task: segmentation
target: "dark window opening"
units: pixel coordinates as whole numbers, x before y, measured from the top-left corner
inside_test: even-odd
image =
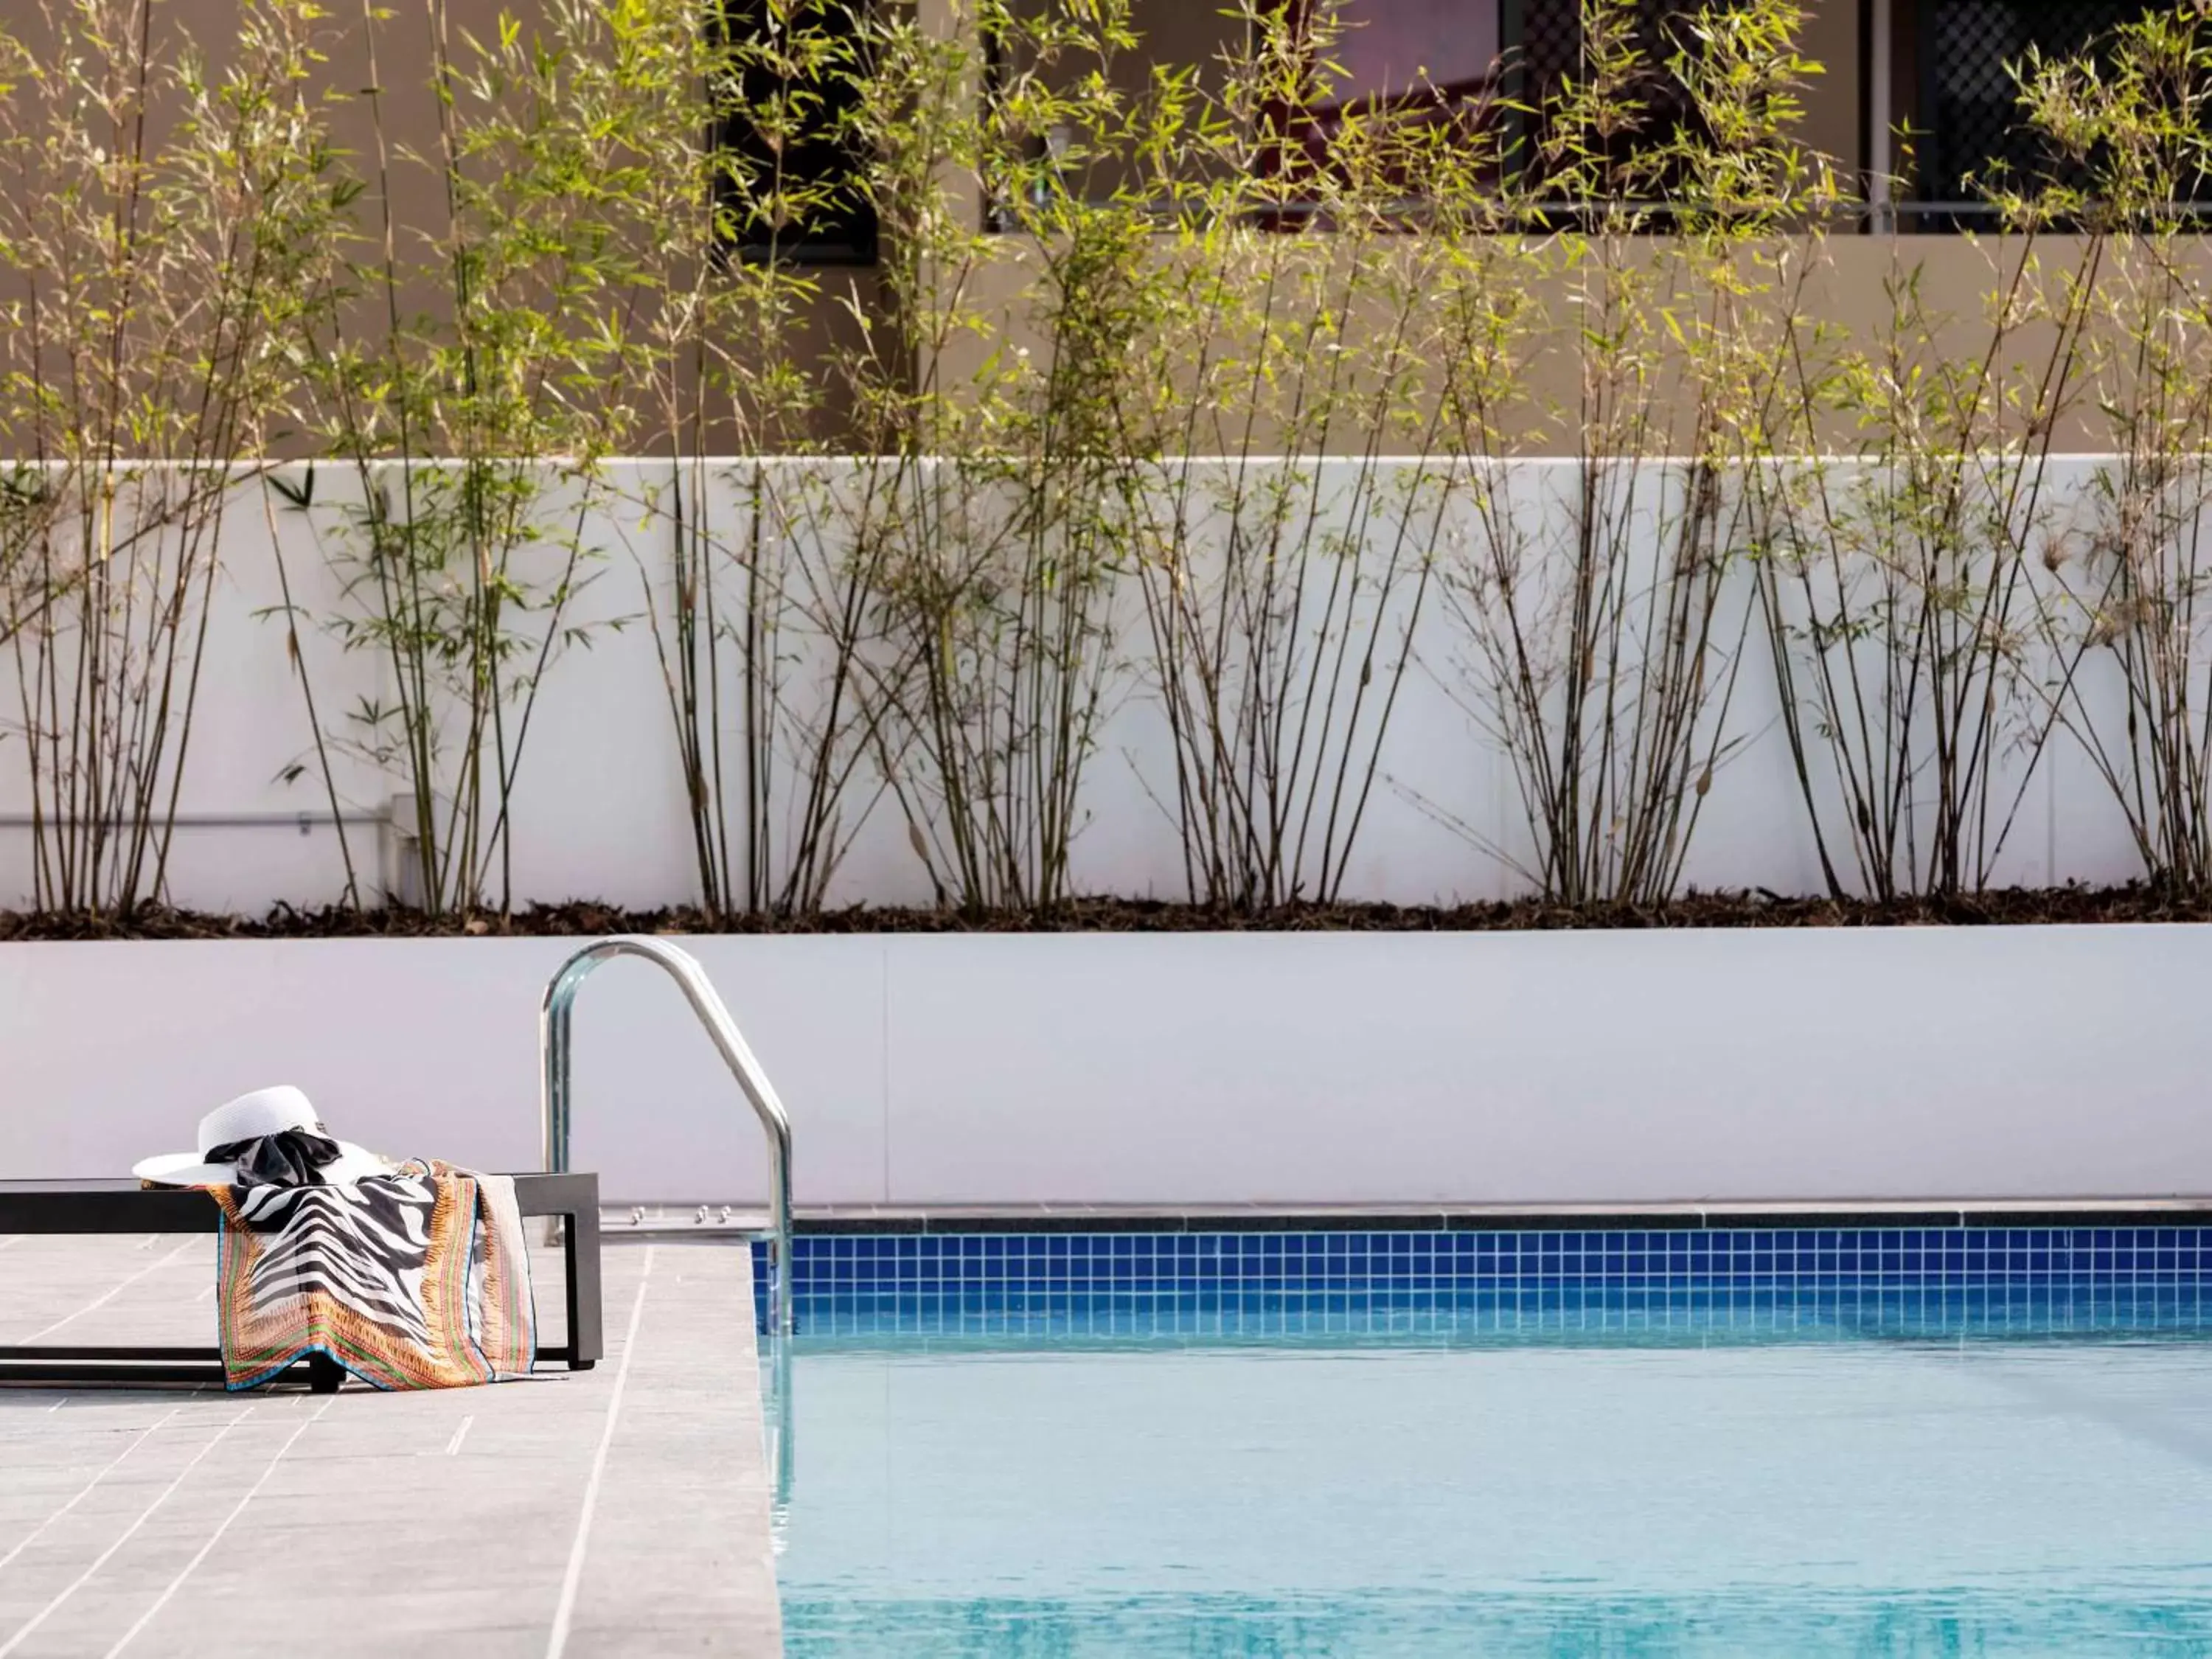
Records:
[[[848,125],[858,108],[858,78],[864,70],[859,0],[805,0],[784,10],[781,36],[769,0],[723,0],[720,14],[733,64],[715,135],[726,165],[717,184],[728,251],[736,258],[817,264],[873,264],[878,250],[876,216],[863,188]]]
[[[2144,16],[2144,0],[1915,0],[1911,42],[1917,78],[1911,161],[1901,219],[1908,229],[1945,230],[1991,226],[1999,212],[1987,198],[1993,185],[2030,191],[2046,181],[2087,191],[2093,187],[2094,168],[2063,165],[2045,137],[2024,120],[2013,70],[2033,47],[2048,58],[2075,57],[2110,42],[2116,30]],[[2200,179],[2188,195],[2199,203],[2212,195]]]
[[[1634,183],[1640,203],[1656,207],[1682,193],[1679,169],[1662,165],[1646,166],[1644,159],[1672,148],[1697,130],[1698,113],[1672,65],[1679,52],[1691,44],[1682,27],[1698,8],[1687,0],[1638,0],[1632,34],[1640,72],[1632,93],[1641,109],[1635,128],[1613,135],[1602,155],[1590,157],[1597,173]],[[1513,66],[1513,97],[1528,111],[1514,139],[1514,157],[1524,182],[1543,183],[1546,114],[1566,89],[1585,74],[1580,0],[1522,0],[1514,7],[1508,46]]]
[[[1412,216],[1417,215],[1425,184],[1410,165],[1390,159],[1388,138],[1449,130],[1473,143],[1495,125],[1501,82],[1502,19],[1499,0],[1343,0],[1334,38],[1322,40],[1310,0],[1282,0],[1300,48],[1313,65],[1314,95],[1295,106],[1281,103],[1267,111],[1268,142],[1261,153],[1262,166],[1297,180],[1321,182],[1344,170],[1346,129],[1361,121],[1384,135],[1381,155],[1370,159],[1401,191]],[[1292,210],[1279,216],[1291,228],[1303,216]]]

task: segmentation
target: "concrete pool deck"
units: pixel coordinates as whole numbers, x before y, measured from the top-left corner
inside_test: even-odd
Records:
[[[282,1649],[328,1656],[405,1654],[414,1646],[483,1656],[711,1655],[773,1659],[781,1652],[748,1250],[732,1243],[615,1243],[604,1255],[607,1357],[588,1374],[559,1367],[501,1388],[383,1395],[356,1383],[323,1398],[295,1388],[236,1396],[210,1389],[0,1387],[0,1659],[131,1654],[229,1658]],[[0,1237],[0,1343],[212,1343],[213,1237]],[[558,1255],[546,1252],[537,1296],[545,1340],[558,1340]]]

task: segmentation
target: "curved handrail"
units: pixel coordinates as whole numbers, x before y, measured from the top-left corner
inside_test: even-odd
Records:
[[[599,939],[571,955],[549,982],[540,1006],[540,1043],[544,1116],[543,1163],[549,1172],[568,1171],[572,1121],[570,1054],[571,1006],[582,982],[599,964],[620,956],[635,956],[655,963],[676,981],[758,1117],[769,1140],[770,1160],[770,1220],[773,1244],[768,1303],[770,1334],[788,1335],[793,1328],[790,1290],[792,1267],[790,1201],[791,1133],[787,1115],[771,1085],[699,963],[690,954],[661,938],[625,934]]]

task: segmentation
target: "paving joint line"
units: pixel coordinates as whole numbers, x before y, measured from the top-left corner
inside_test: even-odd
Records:
[[[127,1277],[84,1306],[21,1340],[20,1346],[30,1346],[39,1342],[74,1321],[104,1306],[132,1285],[167,1266],[200,1241],[198,1237],[189,1237],[166,1255]]]
[[[648,1285],[657,1247],[648,1244],[605,1422],[586,1486],[546,1651],[548,1659],[559,1659],[565,1650],[570,1631],[595,1510],[638,1340]]]
[[[0,1644],[0,1659],[14,1651],[107,1564],[131,1540],[216,1446],[251,1416],[255,1407],[250,1404],[215,1434],[198,1450],[173,1480],[88,1567],[26,1622],[5,1644]]]
[[[293,1446],[337,1403],[336,1397],[326,1401],[290,1434],[271,1457],[264,1470],[153,1603],[107,1650],[105,1659],[113,1659],[144,1629],[168,1602],[264,1486]]]
[[[100,1482],[157,1431],[176,1417],[183,1408],[176,1406],[137,1435],[113,1460],[94,1475],[85,1486],[0,1557],[0,1570],[3,1570],[15,1559],[94,1491]]]

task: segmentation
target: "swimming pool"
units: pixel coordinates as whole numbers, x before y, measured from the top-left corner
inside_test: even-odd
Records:
[[[803,1327],[791,1367],[796,1473],[779,1567],[790,1655],[814,1656],[1368,1656],[1677,1654],[2212,1654],[2212,1345],[2203,1279],[2212,1250],[2197,1228],[1737,1229],[1687,1239],[1608,1233],[1367,1235],[1364,1249],[1319,1234],[1063,1237],[809,1240],[794,1277]]]

